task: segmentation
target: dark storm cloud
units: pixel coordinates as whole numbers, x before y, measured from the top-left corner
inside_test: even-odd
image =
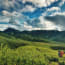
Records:
[[[57,25],[64,26],[65,26],[65,16],[63,15],[58,15],[54,16],[49,16],[45,17],[45,19],[52,22]]]

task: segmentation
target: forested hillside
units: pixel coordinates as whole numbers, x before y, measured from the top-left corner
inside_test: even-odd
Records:
[[[40,42],[38,41],[43,42],[45,41],[46,42],[54,41],[57,42],[61,43],[59,42],[65,43],[65,31],[61,31],[53,30],[40,30],[26,31],[21,31],[23,32],[10,28],[6,30],[3,32],[3,33],[9,36],[13,36],[17,38],[21,38],[25,40],[33,41],[37,41]]]

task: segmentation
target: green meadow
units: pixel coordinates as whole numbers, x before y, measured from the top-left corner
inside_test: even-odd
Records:
[[[60,64],[61,65],[65,65],[65,64],[64,60],[65,62],[64,56],[61,58],[58,57],[58,49],[56,48],[61,48],[61,51],[63,47],[64,49],[64,43],[63,45],[59,44],[61,45],[51,43],[39,42],[33,42],[19,39],[13,38],[12,38],[8,39],[10,38],[0,37],[0,44],[1,42],[0,47],[0,65],[51,65],[49,64],[54,65],[58,65],[59,62]],[[5,42],[7,43],[4,43]]]
[[[61,59],[58,55],[58,50],[65,50],[65,44],[64,43],[60,43],[55,41],[49,41],[49,40],[44,38],[40,38],[36,36],[37,37],[30,36],[27,34],[28,35],[22,34],[22,37],[18,37],[19,35],[18,34],[15,35],[18,35],[18,36],[15,36],[14,33],[9,32],[12,34],[6,33],[2,33],[1,31],[0,36],[0,65],[65,65],[65,56],[64,54],[62,58]]]

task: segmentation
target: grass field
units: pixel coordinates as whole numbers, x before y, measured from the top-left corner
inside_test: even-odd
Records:
[[[1,42],[0,49],[0,65],[58,65],[58,63],[61,65],[65,65],[65,61],[64,63],[65,59],[64,58],[65,56],[64,56],[61,58],[58,57],[58,52],[59,48],[60,50],[64,49],[64,44],[60,45],[62,44],[47,43],[41,42],[35,42],[29,41],[18,39],[13,38],[9,39],[4,37],[0,37]],[[5,40],[6,43],[4,43]]]
[[[65,65],[65,54],[61,59],[58,55],[58,50],[64,50],[65,52],[65,43],[61,42],[63,43],[59,42],[61,43],[55,41],[51,41],[47,39],[43,38],[39,37],[41,38],[35,37],[34,37],[27,35],[23,34],[25,35],[21,35],[23,37],[18,37],[21,36],[19,34],[15,36],[16,35],[11,35],[3,33],[0,33],[0,65]]]

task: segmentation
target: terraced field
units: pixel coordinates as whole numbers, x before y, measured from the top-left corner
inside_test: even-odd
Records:
[[[38,38],[36,35],[36,37],[28,35],[29,34],[22,34],[24,33],[20,34],[16,34],[16,35],[17,36],[13,35],[15,33],[10,32],[11,34],[7,33],[4,33],[0,32],[0,65],[65,65],[65,55],[62,55],[64,56],[60,58],[58,55],[58,51],[61,50],[65,51],[65,43],[61,42],[60,43],[55,41],[52,41],[48,39],[42,38]]]

